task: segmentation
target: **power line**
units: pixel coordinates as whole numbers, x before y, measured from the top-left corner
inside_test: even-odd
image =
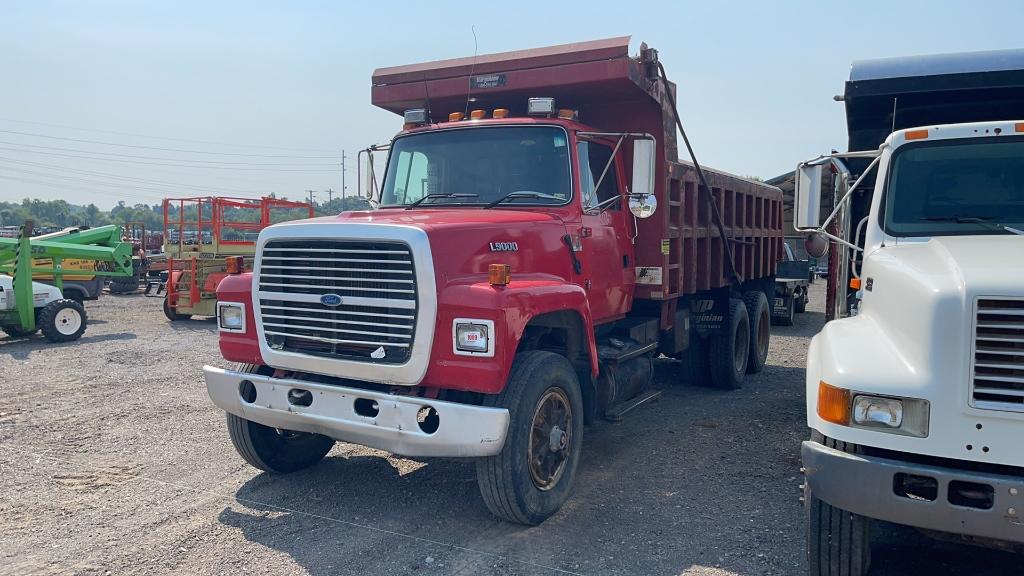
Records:
[[[0,157],[0,162],[14,163],[20,165],[37,167],[45,169],[111,178],[116,179],[182,188],[198,191],[203,191],[215,193],[256,193],[262,196],[267,195],[271,192],[256,192],[252,190],[243,190],[232,188],[214,187],[180,183],[174,182],[127,176],[105,172],[63,167],[58,165]]]
[[[228,166],[206,166],[187,164],[175,164],[113,158],[100,158],[89,156],[74,155],[55,152],[37,151],[24,150],[16,148],[0,147],[0,150],[34,154],[41,154],[54,156],[111,162],[119,162],[124,163],[174,167],[183,168],[194,168],[216,170],[287,172],[337,172],[337,169],[306,169],[284,168],[252,168]]]
[[[4,141],[0,140],[0,144],[4,144],[16,146],[25,146],[33,148],[38,148],[50,150],[67,151],[71,152],[139,159],[160,160],[209,164],[245,165],[260,166],[332,166],[336,164],[332,163],[262,163],[242,162],[201,160],[185,158],[174,158],[143,156],[123,154],[110,152],[48,146],[17,142]],[[25,152],[33,152],[26,149]]]
[[[84,183],[88,185],[96,185],[122,189],[120,190],[133,191],[144,190],[159,194],[163,197],[176,195],[187,194],[185,192],[167,189],[154,188],[150,186],[141,186],[137,184],[129,183],[113,183],[74,177],[49,174],[30,170],[0,166],[0,171],[16,172],[48,178],[61,180],[76,183]]]
[[[326,149],[272,146],[248,144],[228,143],[221,142],[156,136],[141,134],[106,130],[91,128],[84,128],[60,124],[20,120],[5,118],[0,118],[0,121],[56,127],[87,132],[93,132],[161,140],[206,144],[245,148],[255,148],[277,150],[286,150],[316,152],[331,152]]]
[[[64,191],[71,190],[93,194],[98,194],[117,198],[123,200],[125,199],[125,194],[119,194],[109,191],[79,188],[75,187],[71,187],[61,184],[17,177],[0,175],[0,179],[10,180],[46,186],[54,190]],[[151,198],[162,200],[161,196],[149,195]],[[147,194],[139,193],[143,196],[147,196]]]

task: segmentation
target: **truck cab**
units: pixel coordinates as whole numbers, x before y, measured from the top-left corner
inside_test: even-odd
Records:
[[[586,422],[619,418],[660,394],[653,387],[653,359],[658,353],[684,359],[706,383],[734,389],[763,367],[768,345],[769,295],[781,246],[781,192],[775,187],[706,169],[707,189],[698,190],[697,166],[677,161],[667,79],[657,76],[657,53],[642,46],[639,58],[628,55],[628,37],[580,44],[377,70],[373,76],[373,103],[402,116],[403,130],[384,148],[389,156],[381,178],[368,170],[370,210],[278,224],[260,230],[252,272],[230,274],[216,288],[221,354],[240,369],[204,368],[209,396],[227,414],[229,432],[241,457],[267,472],[290,472],[319,462],[337,439],[409,456],[474,457],[481,496],[491,513],[514,523],[537,524],[556,512],[571,494]]]
[[[1024,428],[1024,119],[1006,119],[911,126],[894,131],[874,150],[855,150],[802,163],[798,168],[796,225],[812,233],[818,249],[831,243],[830,289],[847,301],[832,308],[835,316],[810,343],[807,367],[807,419],[813,437],[802,446],[808,516],[808,553],[810,574],[865,574],[870,562],[870,527],[875,519],[903,524],[970,543],[1020,550],[1024,540],[1024,523],[1020,518],[1024,497],[1024,455],[1017,442]],[[986,97],[997,103],[1024,97],[1020,67],[1015,74],[960,70],[961,78],[927,99],[919,93],[906,99],[917,103],[908,116],[968,119],[1000,112],[1000,105],[977,106]],[[837,180],[837,204],[822,224],[816,186],[831,174]],[[997,86],[960,96],[959,114],[949,90],[967,85],[966,77],[976,86],[1012,80],[1018,87]],[[926,77],[914,84],[899,76],[904,87],[934,87],[947,80]],[[958,65],[992,63],[991,54],[957,58]],[[860,175],[850,176],[848,165],[861,163]],[[891,71],[901,63],[886,62],[881,68]],[[1017,51],[1016,65],[1024,65],[1024,52]]]

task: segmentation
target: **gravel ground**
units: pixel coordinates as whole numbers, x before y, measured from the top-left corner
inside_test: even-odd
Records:
[[[166,322],[157,299],[109,296],[88,305],[91,325],[79,342],[53,346],[40,338],[0,340],[0,574],[240,574],[675,574],[708,576],[805,573],[798,446],[805,436],[802,371],[808,338],[822,326],[822,283],[817,283],[808,313],[797,316],[796,326],[774,330],[768,367],[739,393],[676,384],[682,378],[674,361],[658,361],[657,376],[663,399],[630,414],[622,424],[601,423],[587,429],[575,496],[561,512],[540,527],[524,528],[491,518],[477,492],[472,462],[446,459],[412,460],[340,443],[322,464],[288,477],[264,475],[244,464],[229,443],[222,414],[207,400],[201,374],[202,364],[221,364],[212,321]],[[952,574],[1024,574],[1017,556],[932,541],[909,529],[877,529],[873,575]]]

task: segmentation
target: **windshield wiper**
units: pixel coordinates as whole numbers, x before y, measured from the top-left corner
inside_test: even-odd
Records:
[[[477,197],[479,194],[461,193],[431,193],[433,194],[428,194],[406,206],[405,209],[408,210],[417,206],[429,199],[436,198],[464,198]]]
[[[968,223],[981,225],[993,230],[1006,231],[1019,235],[1024,235],[1024,230],[1011,227],[1001,223],[990,222],[991,217],[938,216],[937,216],[921,218],[920,220],[925,221],[949,221],[959,223]]]
[[[483,208],[488,209],[495,207],[509,199],[520,198],[533,198],[542,199],[563,200],[563,198],[548,194],[532,191],[521,190],[512,192],[485,205]]]

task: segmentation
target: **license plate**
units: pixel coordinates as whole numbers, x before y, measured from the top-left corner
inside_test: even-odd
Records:
[[[785,302],[784,298],[775,298],[774,300],[774,304],[775,308],[784,309],[785,307]]]

